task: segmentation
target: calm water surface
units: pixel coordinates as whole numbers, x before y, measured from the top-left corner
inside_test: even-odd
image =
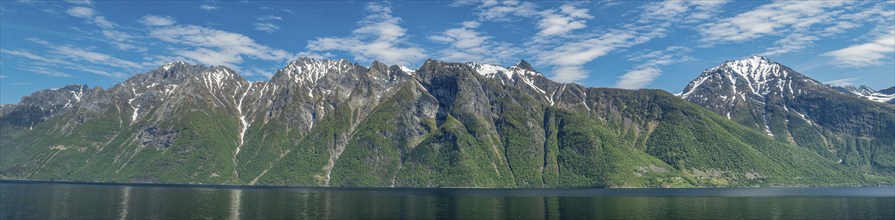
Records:
[[[817,188],[708,189],[568,189],[562,190],[426,189],[339,188],[213,187],[161,185],[104,185],[57,183],[17,182],[0,182],[0,219],[264,219],[516,219],[589,219],[610,218],[633,219],[665,219],[672,218],[707,219],[895,219],[895,187]]]

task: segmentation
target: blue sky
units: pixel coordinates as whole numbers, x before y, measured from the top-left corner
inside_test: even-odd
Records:
[[[728,2],[724,1],[607,1],[585,2],[463,1],[382,2],[340,1],[0,1],[0,103],[15,103],[23,96],[42,89],[78,84],[108,88],[132,75],[149,71],[169,62],[181,59],[194,64],[225,65],[236,70],[249,80],[262,81],[297,57],[345,58],[367,66],[374,60],[416,68],[427,58],[458,62],[476,61],[510,66],[523,58],[555,81],[574,82],[590,87],[654,88],[677,92],[704,70],[729,60],[761,54],[822,82],[870,86],[879,89],[895,86],[895,1]]]

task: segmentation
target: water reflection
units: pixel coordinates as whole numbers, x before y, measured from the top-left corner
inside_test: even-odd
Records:
[[[230,206],[229,211],[230,209],[230,215],[229,219],[232,220],[239,220],[240,218],[241,202],[242,190],[238,189],[234,189],[230,191]]]
[[[173,187],[78,185],[60,184],[28,184],[2,183],[0,187],[0,219],[54,219],[63,218],[86,219],[134,218],[183,219],[391,219],[501,219],[620,218],[624,219],[693,218],[725,219],[730,218],[787,219],[843,218],[848,219],[895,219],[895,197],[802,196],[794,197],[722,197],[690,196],[553,196],[548,193],[524,193],[495,190],[468,192],[452,190],[396,190],[248,188],[244,189]]]
[[[119,217],[118,219],[127,219],[129,203],[130,201],[130,195],[132,187],[130,186],[124,186],[122,187],[121,188],[121,199]]]

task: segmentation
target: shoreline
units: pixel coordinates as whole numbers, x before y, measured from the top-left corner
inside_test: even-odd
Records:
[[[164,188],[204,188],[208,189],[257,190],[291,190],[315,192],[337,192],[341,191],[356,192],[373,191],[418,194],[449,194],[479,196],[545,196],[574,197],[614,196],[625,197],[678,197],[682,196],[689,197],[895,197],[895,186],[821,186],[817,187],[807,186],[743,187],[709,188],[455,188],[381,187],[350,187],[253,185],[199,184],[153,183],[131,183],[67,181],[31,180],[15,180],[1,179],[0,184],[36,184],[47,185],[54,184],[96,186],[155,187]]]

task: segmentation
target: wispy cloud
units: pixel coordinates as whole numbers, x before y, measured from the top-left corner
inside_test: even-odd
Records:
[[[710,19],[724,2],[713,2],[709,3],[701,2],[673,1],[669,1],[650,3],[641,7],[639,12],[640,16],[636,22],[605,30],[569,35],[562,39],[547,41],[540,41],[535,44],[528,45],[536,58],[536,63],[545,64],[553,67],[551,79],[561,82],[574,82],[584,79],[589,75],[588,71],[584,70],[583,65],[617,50],[634,46],[659,38],[664,37],[671,27],[696,21],[701,21]],[[658,75],[657,71],[640,71],[640,75],[645,76]]]
[[[400,26],[401,19],[392,15],[392,11],[390,7],[376,3],[369,3],[366,10],[372,13],[358,23],[359,28],[352,31],[352,35],[348,37],[330,37],[318,38],[309,42],[307,48],[312,52],[316,52],[334,50],[345,51],[352,55],[357,60],[363,62],[368,62],[374,60],[378,60],[386,63],[402,65],[410,65],[419,61],[426,56],[423,49],[415,46],[407,46],[406,39],[406,29]]]
[[[148,51],[148,48],[140,46],[137,46],[137,42],[134,40],[134,36],[128,33],[120,31],[112,30],[102,30],[102,35],[108,39],[111,39],[110,43],[120,50],[129,51],[131,50],[139,52],[144,52]]]
[[[440,51],[441,59],[448,61],[460,62],[475,61],[489,63],[502,63],[512,58],[519,53],[519,49],[506,42],[493,42],[489,40],[493,38],[475,30],[481,23],[474,21],[468,21],[462,23],[461,27],[447,30],[442,33],[430,37],[430,40],[449,45],[449,47]]]
[[[766,35],[792,31],[795,29],[804,29],[828,19],[832,13],[829,9],[836,8],[844,5],[847,2],[837,1],[802,1],[800,2],[776,2],[763,5],[755,9],[732,17],[709,23],[704,25],[701,33],[703,37],[702,41],[708,43],[719,43],[738,42],[755,39]]]
[[[525,17],[529,18],[538,16],[539,11],[537,9],[537,5],[531,2],[522,2],[515,0],[506,0],[502,1],[498,0],[458,0],[449,5],[453,7],[475,6],[474,9],[479,17],[479,21],[512,21],[516,17]]]
[[[71,4],[88,5],[92,5],[94,4],[93,1],[89,0],[63,0],[66,2]]]
[[[762,55],[769,56],[788,53],[793,51],[797,51],[805,48],[810,45],[815,41],[819,39],[817,36],[807,35],[799,33],[794,33],[776,41],[774,46],[767,49]]]
[[[31,83],[29,82],[12,82],[14,83],[10,83],[10,85],[18,86],[22,86],[31,85]]]
[[[281,17],[274,15],[264,15],[266,16],[261,16],[256,19],[260,21],[277,20],[282,20],[282,17]]]
[[[77,6],[71,8],[66,11],[70,16],[86,19],[89,23],[95,24],[100,27],[100,30],[95,32],[91,31],[80,31],[87,35],[91,35],[96,34],[100,35],[106,39],[104,42],[110,43],[116,48],[120,50],[142,52],[149,50],[145,47],[139,46],[140,43],[133,40],[134,37],[131,34],[118,30],[120,26],[108,20],[97,11],[95,9],[88,7]],[[78,1],[77,4],[88,5],[92,6],[92,2],[88,1],[86,3]]]
[[[281,28],[277,25],[272,23],[263,22],[261,23],[254,23],[254,26],[255,30],[263,31],[268,33],[272,33],[280,29]]]
[[[16,50],[0,49],[0,53],[5,54],[17,56],[40,62],[37,64],[52,65],[70,65],[74,66],[75,64],[71,62],[64,60],[56,58],[51,58],[35,54],[27,51],[21,50]]]
[[[29,66],[25,67],[21,67],[20,69],[33,73],[49,76],[54,77],[72,77],[72,75],[65,73],[58,72],[57,70],[53,70],[45,67],[37,66]]]
[[[803,50],[824,37],[834,36],[847,30],[860,27],[867,23],[874,23],[886,25],[891,25],[891,21],[884,18],[895,16],[895,12],[886,9],[885,4],[891,4],[865,1],[779,1],[762,5],[752,10],[727,18],[701,25],[701,41],[706,46],[712,46],[718,44],[742,42],[764,38],[774,38],[784,36],[775,41],[773,46],[769,47],[762,55],[778,55]]]
[[[219,7],[215,5],[209,4],[203,4],[199,6],[199,9],[206,11],[211,11],[219,9]]]
[[[500,1],[492,0],[481,1],[482,4],[477,7],[478,11],[479,19],[485,21],[511,21],[513,17],[534,17],[538,15],[537,6],[536,4],[529,2],[522,2],[514,0]]]
[[[853,78],[845,78],[833,80],[825,82],[823,83],[826,84],[836,86],[843,86],[841,87],[847,86],[851,86],[853,85],[853,81],[860,79],[856,77],[851,77]]]
[[[14,50],[0,49],[0,54],[4,54],[17,56],[32,60],[28,65],[18,67],[21,69],[34,73],[55,77],[72,77],[71,74],[61,72],[59,69],[62,68],[72,71],[80,71],[116,78],[123,78],[127,76],[126,74],[111,72],[97,68],[85,66],[85,65],[66,60],[60,58],[40,56],[30,52],[22,50]]]
[[[663,50],[652,51],[634,56],[629,59],[630,61],[639,62],[644,62],[622,75],[616,83],[616,87],[626,89],[639,89],[648,85],[658,77],[660,76],[662,72],[661,67],[666,65],[694,60],[694,58],[686,54],[691,51],[691,49],[683,46],[670,46]]]
[[[97,25],[103,28],[112,28],[116,25],[109,21],[103,16],[99,15],[94,9],[87,7],[77,6],[69,9],[65,12],[71,16],[85,19],[89,22]]]
[[[56,46],[52,51],[53,53],[68,57],[73,59],[77,61],[85,61],[90,62],[95,64],[106,65],[116,67],[132,69],[138,69],[142,66],[137,63],[117,58],[112,56],[108,54],[92,51],[85,49],[67,45],[62,46]]]
[[[824,53],[823,55],[831,57],[840,65],[858,67],[876,65],[887,62],[891,63],[892,59],[890,55],[895,54],[895,27],[892,27],[888,33],[881,36],[872,41],[866,43],[854,45],[845,48]]]
[[[588,14],[588,9],[578,8],[570,4],[565,4],[556,9],[547,10],[540,13],[542,17],[538,24],[541,31],[537,33],[537,37],[546,37],[565,34],[573,30],[585,28],[586,26],[586,20],[594,17]]]
[[[172,25],[176,23],[176,19],[172,17],[166,16],[150,15],[148,15],[143,17],[138,21],[141,23],[148,26],[167,26]]]
[[[172,52],[177,55],[194,60],[200,63],[210,65],[227,65],[234,66],[243,62],[244,57],[263,60],[276,61],[280,61],[292,58],[291,54],[285,51],[273,48],[257,43],[251,38],[245,35],[216,29],[203,27],[192,25],[168,25],[170,26],[149,27],[150,37],[166,42],[178,45],[177,49],[172,48]]]

